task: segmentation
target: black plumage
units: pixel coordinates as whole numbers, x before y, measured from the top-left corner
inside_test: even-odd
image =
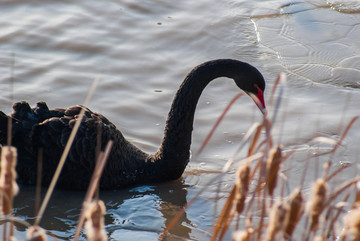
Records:
[[[106,118],[100,114],[93,112],[87,108],[79,105],[63,109],[49,109],[45,102],[40,102],[33,108],[26,102],[19,102],[14,104],[11,116],[12,122],[12,143],[18,150],[18,162],[17,169],[19,182],[32,185],[36,183],[38,153],[39,147],[43,149],[42,185],[48,185],[53,175],[70,134],[82,108],[86,109],[85,114],[59,179],[57,187],[65,189],[86,189],[88,185],[95,166],[95,157],[99,134],[101,142],[101,150],[104,149],[109,140],[113,140],[114,144],[102,176],[100,185],[101,189],[113,189],[141,183],[156,182],[176,179],[181,176],[189,160],[194,114],[198,100],[203,90],[210,81],[219,77],[226,77],[234,79],[236,85],[252,97],[256,96],[261,101],[255,102],[262,111],[266,108],[263,99],[263,92],[265,88],[265,84],[262,74],[254,67],[241,61],[226,59],[219,60],[209,61],[194,68],[186,77],[176,94],[167,119],[163,141],[157,152],[153,154],[148,154],[142,151],[125,139],[121,132]],[[0,111],[0,144],[5,146],[7,138],[7,128],[8,116]]]

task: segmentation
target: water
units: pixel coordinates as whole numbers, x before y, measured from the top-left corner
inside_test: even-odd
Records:
[[[183,78],[194,66],[207,60],[219,58],[234,58],[251,63],[261,71],[267,81],[266,98],[268,98],[276,76],[282,71],[289,74],[281,112],[278,120],[276,140],[281,142],[285,149],[298,150],[286,166],[286,175],[291,175],[289,190],[299,185],[305,160],[317,152],[330,147],[319,148],[310,140],[317,135],[338,139],[350,119],[359,113],[360,91],[360,45],[358,40],[360,33],[360,4],[356,1],[228,1],[216,2],[207,0],[174,2],[158,1],[20,1],[2,1],[0,5],[0,89],[0,110],[10,113],[12,101],[26,100],[32,105],[41,100],[47,101],[49,107],[64,107],[83,103],[93,79],[99,76],[100,82],[89,106],[94,111],[101,112],[120,128],[125,136],[147,152],[154,152],[160,143],[167,113],[173,97]],[[181,180],[164,184],[135,187],[122,190],[101,192],[100,197],[107,204],[106,227],[111,240],[155,240],[174,216],[223,166],[237,148],[241,138],[255,121],[261,121],[261,115],[249,98],[243,96],[231,109],[200,158],[191,162]],[[181,219],[170,235],[171,240],[205,240],[234,181],[233,173],[223,178],[219,194],[217,183],[209,185]],[[219,79],[206,88],[199,102],[194,125],[192,152],[196,152],[218,116],[238,90],[230,80]],[[56,191],[40,225],[65,240],[73,236],[84,193]],[[343,172],[336,177],[339,182],[355,176],[358,172],[360,124],[356,122],[335,156],[334,165],[339,166],[341,162],[355,163],[354,167]],[[15,202],[15,215],[31,223],[34,219],[34,188],[23,186]],[[316,168],[308,168],[305,188],[322,172]],[[21,241],[25,234],[24,226],[18,225],[16,235]],[[321,162],[325,157],[320,156],[315,163]]]

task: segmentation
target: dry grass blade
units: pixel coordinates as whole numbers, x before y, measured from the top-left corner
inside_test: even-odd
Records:
[[[282,99],[283,99],[284,91],[287,79],[287,75],[283,72],[278,75],[278,76],[273,87],[270,98],[269,105],[272,106],[272,102],[274,97],[275,91],[277,89],[279,89],[279,94],[276,100],[276,101],[272,117],[270,122],[266,115],[264,115],[264,124],[266,132],[266,140],[268,143],[269,147],[273,147],[272,138],[272,134],[271,136],[272,129],[275,124],[277,116],[279,112]],[[279,85],[281,86],[278,88],[276,87]],[[265,169],[261,170],[264,171],[264,170]],[[263,174],[265,173],[260,173]]]
[[[9,91],[10,95],[9,98],[12,104],[12,100],[14,99],[14,87],[15,79],[14,75],[16,54],[14,53],[12,53],[11,69],[9,85],[10,85],[9,87]]]
[[[353,117],[345,129],[345,130],[340,139],[337,143],[338,144],[334,147],[333,151],[334,153],[341,144],[343,140],[354,123],[359,117],[360,116],[356,116],[354,117]]]
[[[270,149],[273,145],[273,142],[272,137],[270,132],[272,127],[272,124],[268,118],[264,118],[263,125],[265,126],[266,136],[266,140],[265,140],[268,144],[268,145]]]
[[[86,224],[85,222],[86,235],[89,241],[105,241],[108,239],[107,235],[105,231],[104,220],[104,216],[102,216],[106,213],[106,209],[104,203],[100,200],[96,201],[93,201],[89,203],[85,206],[86,212],[85,210]]]
[[[42,204],[40,208],[39,212],[35,220],[35,225],[39,225],[40,222],[46,207],[48,203],[57,181],[60,175],[62,169],[64,165],[74,139],[79,128],[84,115],[85,111],[86,110],[82,109],[70,135],[60,160],[49,187]],[[97,84],[99,80],[98,78],[95,78],[88,94],[86,100],[85,98],[84,106],[87,106],[95,90]]]
[[[14,93],[14,84],[15,80],[14,76],[15,60],[15,55],[13,52],[12,56],[11,73],[11,75],[9,83],[10,84],[9,88],[10,98],[11,104],[13,99]],[[12,136],[12,118],[10,117],[8,117],[8,124],[7,141],[7,145],[10,146],[11,146]]]
[[[359,207],[360,207],[360,182],[359,180],[356,184],[355,188],[356,190],[355,199],[352,207],[354,208]]]
[[[113,146],[113,141],[109,141],[106,147],[105,152],[105,153],[100,152],[96,166],[92,177],[83,203],[83,207],[81,212],[76,230],[74,238],[74,241],[77,241],[80,235],[81,229],[82,229],[85,217],[86,205],[91,201],[98,186],[99,181],[101,176],[107,160],[111,150],[112,144]]]
[[[228,197],[226,202],[218,219],[216,223],[214,228],[214,232],[210,240],[215,241],[218,236],[221,241],[223,237],[226,232],[231,221],[233,216],[231,213],[233,209],[233,205],[235,197],[236,191],[236,187],[234,187],[230,193],[229,197]]]
[[[43,160],[43,148],[39,148],[38,153],[37,173],[36,185],[35,198],[35,215],[38,213],[40,205],[41,193],[42,172]]]
[[[239,93],[233,98],[224,110],[220,116],[217,120],[213,127],[203,142],[201,146],[196,154],[196,156],[199,156],[206,146],[211,138],[216,129],[219,125],[232,105],[234,104],[236,100],[240,98],[243,94],[244,93]]]
[[[233,211],[235,208],[236,213],[239,214],[243,211],[245,204],[246,197],[248,192],[250,180],[250,168],[248,164],[243,165],[245,166],[240,166],[237,171],[235,187],[232,190],[215,225],[214,229],[214,233],[211,240],[215,240],[218,236],[220,241],[222,240],[227,231],[235,213]]]
[[[324,176],[327,176],[327,174],[332,163],[333,157],[334,156],[337,149],[341,144],[344,139],[352,126],[355,122],[360,116],[356,116],[352,118],[347,126],[346,126],[345,130],[338,141],[337,142],[333,149],[330,152],[332,153],[330,157],[327,165],[328,165],[326,169],[325,168]]]
[[[12,118],[10,117],[6,118],[8,119],[8,123],[7,127],[8,125],[7,138],[7,142],[8,146],[11,146],[12,138]]]
[[[278,172],[280,168],[280,164],[282,163],[282,152],[281,147],[277,146],[273,148],[272,148],[269,153],[269,157],[267,161],[266,180],[268,191],[271,197],[272,196],[277,183],[277,178]]]
[[[94,195],[95,192],[98,187],[99,181],[110,153],[113,143],[113,142],[111,139],[107,144],[105,151],[103,154],[99,155],[99,161],[98,161],[94,172],[91,180],[89,186],[85,199],[85,201],[90,201],[90,200]]]
[[[328,182],[329,181],[339,173],[345,169],[351,166],[352,165],[343,165],[341,166],[332,173],[327,176],[325,180],[326,181]]]
[[[335,224],[338,219],[340,216],[344,211],[344,206],[345,208],[348,204],[347,201],[351,194],[352,194],[352,190],[350,189],[344,197],[342,201],[336,204],[335,207],[336,210],[335,215],[331,215],[333,216],[329,222],[328,228],[326,232],[324,231],[322,234],[323,237],[331,237],[331,234],[333,237],[337,237],[338,235],[334,233],[335,228]],[[333,210],[331,209],[332,208],[328,209],[328,213],[329,213]],[[328,216],[330,216],[329,214]]]
[[[344,183],[337,189],[332,193],[330,194],[328,199],[324,205],[328,206],[334,200],[338,197],[338,195],[353,185],[360,181],[360,177],[358,177],[354,179]]]
[[[229,169],[233,164],[236,157],[244,147],[250,140],[250,138],[254,132],[260,124],[258,123],[254,123],[250,128],[242,139],[239,146],[233,155],[227,162],[224,166],[222,172],[223,170],[223,173],[227,172]],[[248,157],[250,157],[249,155]]]
[[[21,225],[28,228],[29,226],[30,228],[31,224],[24,220],[23,219],[12,216],[7,216],[1,215],[0,218],[0,223],[8,222],[12,222],[12,221],[17,224]]]
[[[186,205],[187,206],[183,207],[171,221],[168,225],[159,236],[158,240],[165,240],[168,233],[175,225],[183,215],[185,212],[192,204],[200,194],[202,192],[198,192]]]
[[[248,156],[251,156],[253,154],[256,147],[256,144],[260,136],[263,125],[260,125],[260,123],[257,127],[256,131],[254,135],[253,139],[248,152]]]
[[[280,73],[278,78],[279,78],[280,87],[279,90],[279,94],[277,99],[275,105],[272,118],[271,117],[271,122],[273,126],[275,124],[277,115],[280,109],[280,106],[284,92],[285,85],[287,80],[287,75],[284,73]],[[275,93],[272,93],[272,97],[273,95]]]
[[[272,105],[273,98],[278,85],[279,85],[281,77],[281,75],[279,74],[276,79],[274,83],[273,87],[271,91],[269,102],[269,105]]]

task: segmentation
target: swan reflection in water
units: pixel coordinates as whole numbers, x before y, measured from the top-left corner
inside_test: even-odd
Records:
[[[188,190],[191,186],[184,184],[184,180],[178,178],[178,180],[167,182],[161,184],[137,186],[113,191],[107,190],[99,192],[99,198],[104,201],[107,209],[105,216],[105,227],[109,237],[118,240],[132,240],[143,237],[147,237],[151,240],[156,240],[159,235],[175,216],[187,203]],[[85,192],[62,190],[56,190],[53,195],[47,208],[40,224],[42,228],[49,231],[53,231],[56,236],[61,239],[68,240],[73,237],[78,220]],[[35,218],[35,187],[26,185],[27,186],[20,186],[21,190],[14,203],[14,215],[32,224]],[[189,239],[193,227],[200,225],[192,222],[187,216],[186,211],[175,225],[170,231],[168,235]],[[17,231],[25,232],[27,228],[20,224],[16,224],[15,238],[20,234]],[[199,217],[201,214],[199,210]]]

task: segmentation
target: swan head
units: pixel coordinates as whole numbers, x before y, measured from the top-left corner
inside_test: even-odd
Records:
[[[257,90],[257,92],[251,92],[245,91],[253,100],[262,113],[265,114],[266,112],[266,108],[264,98],[264,88],[263,90],[256,84],[254,84],[254,86]]]
[[[266,108],[264,98],[265,85],[265,81],[261,73],[254,67],[248,64],[247,64],[245,69],[239,77],[240,78],[234,78],[237,85],[240,88],[253,99],[253,100],[262,113],[265,114],[266,112]]]

